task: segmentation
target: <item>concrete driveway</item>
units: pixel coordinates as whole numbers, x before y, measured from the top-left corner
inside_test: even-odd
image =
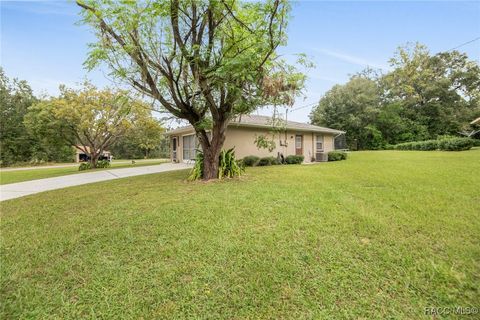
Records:
[[[3,185],[0,185],[0,201],[8,200],[46,191],[87,184],[90,183],[105,181],[122,178],[156,173],[186,169],[190,168],[194,165],[181,163],[166,163],[164,164],[138,167],[134,168],[124,168],[74,174],[64,176],[34,180]]]
[[[29,170],[44,169],[59,168],[74,167],[78,167],[80,163],[67,163],[63,164],[48,165],[40,166],[18,167],[6,167],[0,168],[0,171],[4,172],[13,171],[22,171]],[[168,159],[136,159],[138,160],[133,160],[138,164],[147,164],[150,162],[155,163],[153,162],[158,162],[163,160],[166,162],[170,160]],[[132,160],[114,160],[112,164],[114,165],[117,164],[128,164],[132,163]]]

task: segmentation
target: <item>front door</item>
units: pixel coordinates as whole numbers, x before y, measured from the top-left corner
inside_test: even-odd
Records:
[[[303,155],[303,135],[296,135],[295,138],[295,154],[298,155]]]

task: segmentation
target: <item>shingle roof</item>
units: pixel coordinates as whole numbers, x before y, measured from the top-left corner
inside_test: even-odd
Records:
[[[268,128],[272,127],[272,118],[268,116],[250,115],[242,115],[232,120],[228,125],[234,127],[249,127]],[[292,130],[314,132],[332,133],[337,134],[345,133],[344,131],[323,127],[313,125],[294,121],[286,121],[286,128]],[[165,134],[172,134],[191,130],[194,128],[190,125],[171,130]]]
[[[250,115],[242,115],[231,122],[230,125],[244,126],[267,127],[267,128],[272,126],[272,118],[268,116]],[[335,133],[344,133],[344,131],[323,127],[318,126],[300,122],[292,121],[286,121],[286,128],[288,129],[304,131],[322,132]]]

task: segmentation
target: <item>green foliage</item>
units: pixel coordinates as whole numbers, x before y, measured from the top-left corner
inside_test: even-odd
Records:
[[[398,144],[394,146],[394,149],[399,150],[415,150],[430,151],[439,149],[439,141],[437,140],[424,140],[426,141],[410,142]]]
[[[346,160],[347,158],[347,154],[346,152],[338,151],[330,151],[328,154],[328,161],[335,161]]]
[[[258,163],[260,159],[258,156],[251,155],[243,158],[243,163],[244,165],[249,167],[256,166]]]
[[[100,160],[96,163],[96,167],[94,168],[107,168],[111,167],[111,165],[110,161],[106,160]],[[79,171],[93,169],[93,166],[91,162],[82,162],[79,167]]]
[[[384,150],[394,150],[395,146],[395,145],[390,144],[386,144],[384,147]]]
[[[310,116],[312,123],[317,125],[326,126],[347,131],[346,135],[347,143],[350,149],[366,149],[372,147],[371,138],[376,139],[374,146],[381,144],[381,135],[373,125],[378,114],[378,109],[381,99],[379,86],[374,80],[363,78],[365,77],[354,76],[346,85],[336,85],[330,90],[325,95],[320,101],[318,107],[314,108]]]
[[[267,157],[264,157],[259,160],[258,165],[259,166],[266,166],[275,165],[279,164],[279,163],[275,157],[271,156]]]
[[[256,135],[254,142],[256,145],[258,149],[266,149],[270,152],[271,152],[276,148],[276,144],[274,140],[273,139],[269,139],[264,135],[258,135],[257,137]]]
[[[196,150],[196,156],[195,163],[188,178],[189,181],[199,180],[203,178],[204,158],[203,152],[200,150]]]
[[[61,123],[55,123],[44,114],[39,114],[35,106],[42,101],[33,95],[33,93],[27,82],[14,79],[9,79],[0,68],[0,156],[0,166],[6,166],[21,163],[26,163],[37,164],[50,161],[63,162],[69,162],[73,161],[74,149],[60,137]],[[45,123],[50,123],[49,126],[55,129],[49,130],[43,130]]]
[[[92,164],[89,162],[85,162],[81,163],[79,167],[79,171],[89,170],[92,169]]]
[[[474,145],[474,143],[473,139],[469,138],[453,138],[449,139],[440,139],[438,143],[438,146],[440,150],[449,151],[463,151],[471,149]]]
[[[457,51],[442,52],[434,55],[430,54],[425,46],[418,44],[412,46],[399,47],[390,62],[392,71],[385,74],[375,74],[368,70],[352,77],[345,85],[337,85],[327,92],[310,115],[312,123],[347,131],[346,139],[350,149],[382,149],[388,144],[394,145],[411,141],[421,141],[434,139],[439,135],[450,135],[467,131],[470,122],[480,114],[480,66],[464,54]]]
[[[304,156],[302,155],[290,155],[285,158],[285,163],[288,164],[299,164],[303,163],[304,159]]]
[[[23,119],[29,108],[36,100],[30,87],[26,81],[20,81],[16,79],[11,80],[5,74],[2,68],[0,68],[0,161],[0,166],[7,166],[19,162],[28,162],[32,157],[33,153],[32,146],[35,145],[35,139],[27,132],[23,123]]]
[[[469,150],[474,144],[473,139],[469,138],[443,137],[437,140],[432,140],[409,142],[395,145],[394,148],[396,150],[410,150],[429,151],[433,150],[452,151],[458,151]]]
[[[232,178],[238,176],[242,174],[244,170],[242,166],[237,162],[235,155],[234,148],[227,150],[222,150],[220,153],[219,166],[218,177],[219,179],[226,178]]]
[[[221,150],[219,157],[219,164],[218,177],[219,179],[236,177],[241,175],[244,171],[242,163],[236,159],[235,155],[234,148],[227,150]],[[204,156],[202,150],[197,150],[196,156],[195,163],[188,178],[189,181],[204,179],[203,167],[204,169]]]
[[[106,160],[99,160],[97,163],[96,168],[107,168],[111,167],[111,165],[110,161]]]
[[[153,98],[158,106],[175,117],[187,120],[202,137],[210,127],[213,141],[224,141],[224,127],[233,117],[251,112],[262,106],[281,103],[291,105],[294,97],[300,93],[305,81],[305,75],[278,55],[277,48],[286,44],[290,5],[287,0],[247,1],[180,1],[176,0],[144,1],[120,1],[80,0],[76,2],[81,8],[82,22],[94,29],[97,41],[91,45],[85,66],[90,69],[105,64],[110,70],[110,74],[122,81],[127,82],[145,95]],[[222,147],[221,142],[203,146],[209,154],[218,154]],[[304,56],[297,62],[304,66],[309,66]]]
[[[120,137],[124,137],[128,131],[129,136],[138,147],[146,150],[147,154],[149,149],[154,147],[161,137],[162,128],[156,120],[152,119],[149,107],[137,97],[124,90],[115,90],[107,88],[99,89],[86,81],[81,89],[76,90],[61,86],[60,91],[60,96],[41,101],[32,108],[30,116],[26,121],[33,132],[37,133],[53,144],[62,142],[70,146],[77,145],[88,147],[85,151],[90,158],[93,166],[103,150],[108,150]]]
[[[120,136],[110,149],[113,155],[117,158],[127,159],[154,158],[162,157],[166,158],[169,154],[168,147],[168,140],[163,136],[164,129],[159,121],[153,117],[150,112],[143,112],[136,115],[131,127],[126,131],[124,135]]]

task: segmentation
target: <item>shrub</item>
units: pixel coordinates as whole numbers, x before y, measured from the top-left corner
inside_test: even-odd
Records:
[[[82,171],[91,169],[92,167],[90,162],[83,162],[85,163],[81,163],[79,167],[79,171]]]
[[[342,151],[330,151],[328,154],[328,161],[335,161],[346,160],[347,158],[347,153]]]
[[[439,140],[438,145],[440,150],[449,151],[462,151],[471,149],[474,144],[474,143],[473,139],[469,138],[451,138],[447,139],[443,139]]]
[[[236,176],[240,176],[244,171],[243,165],[236,160],[235,155],[234,148],[227,150],[222,150],[219,156],[219,161],[218,178],[221,179],[226,177],[231,178]],[[203,169],[204,157],[203,152],[197,149],[195,164],[188,178],[190,180],[198,180],[203,178]]]
[[[97,162],[97,168],[107,168],[111,166],[110,162],[107,160],[101,160]]]
[[[251,155],[243,158],[243,163],[245,166],[249,166],[249,167],[257,165],[260,159],[259,157],[252,155]]]
[[[240,176],[243,172],[244,168],[238,164],[235,155],[234,148],[227,150],[222,150],[220,154],[219,165],[219,169],[218,178],[221,179],[225,177],[232,178],[236,176]]]
[[[190,181],[197,180],[203,178],[203,162],[204,158],[203,154],[204,153],[199,150],[197,150],[195,162],[194,167],[193,167],[189,177],[188,176],[188,180],[192,180]]]
[[[425,141],[419,142],[416,144],[417,148],[416,150],[429,151],[430,151],[438,149],[438,141],[436,140],[429,140]]]
[[[265,166],[276,165],[277,163],[277,159],[275,157],[269,156],[271,157],[264,157],[259,160],[258,165],[259,166]]]
[[[285,163],[288,164],[301,164],[303,162],[304,158],[304,156],[302,155],[290,155],[285,158]]]
[[[394,150],[394,148],[395,146],[390,144],[386,144],[384,147],[384,150]]]
[[[394,148],[396,150],[412,150],[429,151],[434,150],[457,151],[468,150],[474,145],[474,141],[469,138],[465,138],[446,137],[436,140],[430,140],[414,142],[408,142],[395,145]]]

